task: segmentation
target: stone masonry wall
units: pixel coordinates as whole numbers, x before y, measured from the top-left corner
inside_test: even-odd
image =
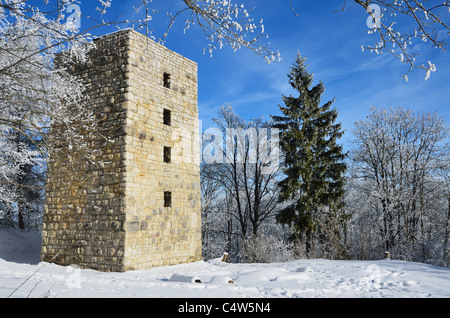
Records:
[[[126,232],[125,267],[137,269],[201,260],[201,228],[199,158],[197,94],[197,64],[171,51],[136,32],[130,32],[130,45],[131,49],[129,62],[130,70],[126,137],[127,153],[126,161],[127,171],[126,196],[127,215],[125,228]],[[164,192],[171,192],[171,207],[164,207]],[[164,162],[164,147],[170,148],[170,162]],[[164,123],[164,109],[170,112],[170,125]],[[170,77],[168,88],[164,86],[164,74]]]
[[[126,73],[123,67],[128,57],[128,38],[115,35],[108,38],[95,50],[91,51],[88,63],[69,67],[68,71],[80,77],[86,85],[89,107],[86,111],[94,111],[98,122],[95,136],[90,146],[96,149],[95,157],[96,163],[91,165],[83,158],[69,157],[59,162],[49,162],[43,223],[41,260],[54,262],[64,265],[75,264],[100,270],[123,271],[124,239],[123,224],[125,220],[124,200],[125,146],[125,134],[124,127],[126,119],[125,95],[127,91],[127,82]],[[72,160],[80,161],[70,165],[74,170],[68,171],[64,168],[65,163]]]
[[[76,264],[85,267],[107,271],[122,271],[201,260],[201,236],[199,159],[197,93],[197,64],[169,50],[133,30],[123,30],[100,38],[95,41],[97,48],[91,52],[89,62],[71,67],[69,71],[84,80],[89,101],[89,108],[95,112],[98,122],[95,136],[91,146],[95,149],[95,163],[91,164],[79,159],[74,170],[68,172],[63,162],[49,163],[43,227],[41,260],[55,262],[63,265]],[[170,162],[164,162],[164,151],[170,150]],[[164,114],[170,111],[170,123],[164,123]],[[170,200],[164,198],[170,192]]]

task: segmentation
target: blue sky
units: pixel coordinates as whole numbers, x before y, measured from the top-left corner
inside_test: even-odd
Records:
[[[368,35],[366,22],[368,14],[352,1],[348,1],[345,12],[332,12],[342,7],[343,1],[316,1],[292,0],[295,10],[299,16],[293,14],[288,0],[252,0],[243,2],[247,8],[256,7],[251,16],[257,21],[264,19],[265,32],[269,35],[270,46],[281,53],[282,61],[268,65],[264,59],[245,49],[234,52],[228,47],[215,51],[211,57],[203,52],[209,43],[198,28],[193,27],[183,34],[185,16],[177,20],[164,45],[199,64],[199,115],[204,129],[212,126],[211,118],[216,117],[221,104],[230,103],[239,115],[248,119],[262,116],[269,119],[271,115],[279,114],[278,104],[282,104],[281,95],[295,94],[288,85],[287,74],[298,52],[307,59],[308,70],[314,74],[316,83],[323,81],[325,88],[322,103],[335,98],[334,106],[339,112],[338,120],[346,131],[342,141],[346,145],[351,138],[352,123],[360,119],[364,119],[372,106],[382,107],[403,106],[418,112],[436,112],[450,123],[450,92],[449,85],[450,63],[449,55],[438,51],[426,44],[413,46],[416,53],[421,53],[425,64],[430,59],[438,68],[425,82],[425,71],[415,70],[409,76],[409,82],[400,79],[409,67],[386,53],[379,55],[361,50],[361,45],[373,43],[374,35]],[[166,22],[165,11],[174,10],[182,2],[178,0],[155,0],[150,4],[158,9],[150,26],[158,37],[161,33]],[[139,1],[114,1],[107,16],[111,17],[125,10],[123,19],[133,19],[132,4]],[[81,4],[82,13],[87,14],[97,5],[97,1]],[[94,34],[104,34],[111,30],[96,30]],[[82,29],[90,24],[84,17]]]

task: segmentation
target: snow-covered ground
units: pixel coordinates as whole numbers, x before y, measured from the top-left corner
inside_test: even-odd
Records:
[[[320,259],[308,260],[300,260],[284,263],[260,264],[236,264],[224,263],[217,259],[173,266],[121,273],[109,273],[39,262],[40,235],[35,232],[3,230],[0,233],[0,297],[29,297],[33,298],[44,297],[83,297],[108,298],[112,297],[209,298],[348,298],[408,298],[415,297],[450,298],[450,269],[425,264],[392,260],[360,261],[336,261]]]

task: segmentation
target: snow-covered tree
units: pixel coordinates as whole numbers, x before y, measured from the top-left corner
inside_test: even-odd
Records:
[[[445,175],[448,171],[448,146],[449,128],[437,114],[416,114],[404,108],[399,107],[387,110],[374,108],[366,120],[357,121],[354,128],[355,147],[352,153],[352,182],[357,195],[353,199],[362,207],[355,210],[353,221],[359,225],[353,228],[363,240],[370,230],[374,245],[378,245],[378,255],[382,254],[382,250],[388,250],[398,258],[411,259],[422,261],[430,259],[434,248],[442,245],[447,221],[448,185]],[[438,252],[443,253],[441,246]],[[351,201],[348,206],[352,206]]]
[[[79,59],[83,59],[90,48],[89,39],[80,37],[71,42],[67,40],[76,31],[74,25],[62,20],[62,18],[49,19],[38,10],[21,1],[6,0],[0,5],[0,194],[3,213],[15,208],[20,209],[20,202],[23,202],[24,188],[32,189],[37,187],[26,184],[25,175],[32,172],[34,165],[38,170],[43,168],[49,155],[57,161],[59,150],[55,136],[51,132],[51,127],[65,126],[64,135],[58,137],[59,140],[67,141],[78,151],[83,152],[85,144],[85,136],[79,135],[77,127],[83,124],[87,131],[92,123],[92,117],[83,109],[82,85],[61,68],[55,68],[55,54],[64,50],[68,54],[61,55],[60,59],[69,62]]]

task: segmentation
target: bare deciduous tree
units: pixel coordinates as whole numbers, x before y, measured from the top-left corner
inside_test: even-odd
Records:
[[[243,244],[249,236],[258,237],[261,228],[264,224],[272,222],[277,205],[278,191],[276,180],[279,174],[278,163],[270,154],[274,154],[279,149],[273,149],[279,145],[274,141],[276,136],[263,133],[269,131],[269,125],[260,119],[248,122],[236,115],[230,106],[223,106],[219,112],[219,116],[215,121],[218,127],[213,134],[205,132],[205,144],[204,157],[206,161],[202,170],[207,182],[214,182],[218,187],[220,202],[229,202],[216,211],[227,215],[226,219],[229,225],[233,224],[237,226],[232,234],[240,239]],[[215,152],[214,161],[209,157],[209,152]]]

